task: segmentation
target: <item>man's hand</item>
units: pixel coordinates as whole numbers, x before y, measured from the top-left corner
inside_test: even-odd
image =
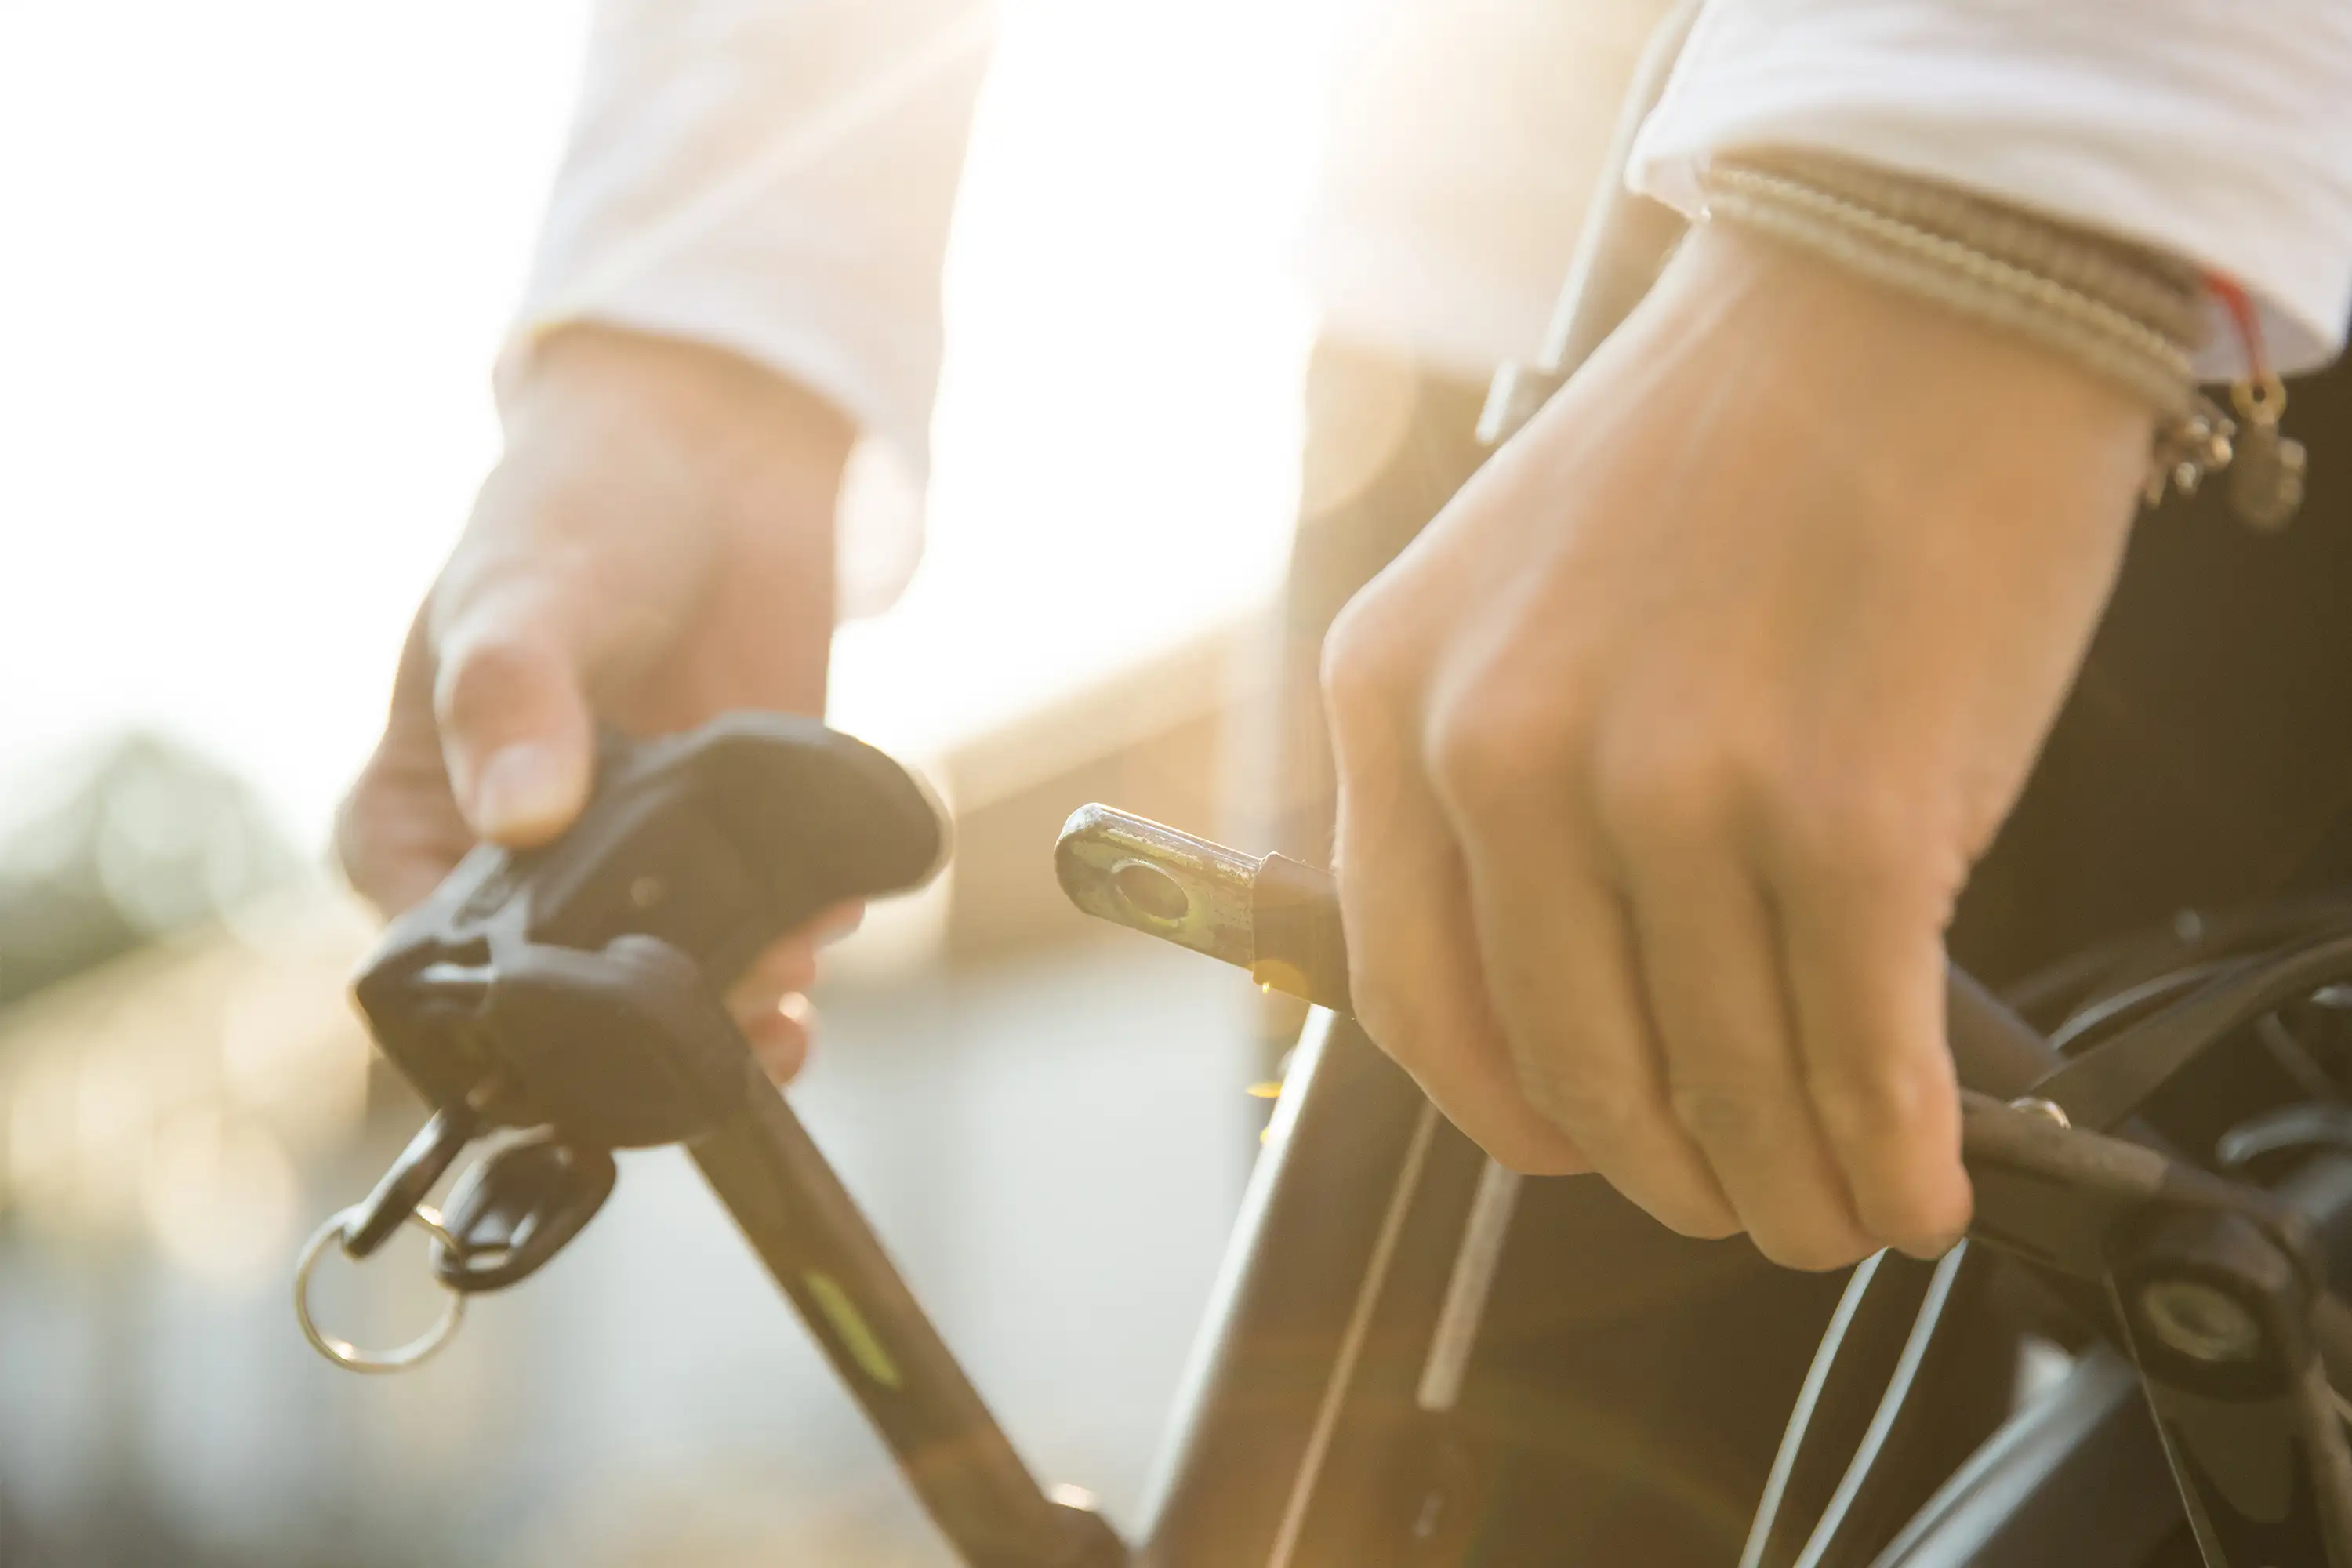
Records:
[[[2079,663],[2118,567],[2148,448],[2152,415],[2063,361],[1734,231],[1698,232],[1633,319],[1343,616],[1328,643],[1325,677],[1342,781],[1337,866],[1363,1021],[1462,1128],[1507,1165],[1546,1173],[1592,1169],[1678,1232],[1713,1237],[1745,1229],[1775,1261],[1823,1269],[1889,1245],[1928,1255],[1950,1243],[1970,1217],[1953,1071],[1943,1037],[1943,931],[1967,872],[2012,805]]]
[[[551,839],[574,819],[592,790],[594,725],[600,717],[637,733],[679,731],[734,707],[821,713],[834,619],[834,506],[852,433],[838,413],[795,386],[735,357],[693,345],[592,328],[570,328],[544,344],[507,414],[507,449],[408,636],[383,739],[344,805],[337,849],[356,889],[390,914],[420,900],[478,837],[523,847]],[[816,945],[856,920],[845,907],[776,943],[736,985],[729,1001],[772,1077],[788,1078],[806,1053],[804,988],[814,981]]]

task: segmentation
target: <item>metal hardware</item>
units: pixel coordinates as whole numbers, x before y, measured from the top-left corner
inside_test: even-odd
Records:
[[[1067,896],[1084,912],[1140,929],[1223,962],[1247,966],[1255,959],[1252,895],[1262,861],[1150,820],[1092,805],[1074,815],[1064,826],[1056,849],[1056,873]]]
[[[2234,444],[2234,457],[2228,466],[2228,498],[2232,511],[2244,525],[2260,532],[2275,532],[2289,525],[2305,497],[2308,457],[2303,444],[2282,434],[2278,426],[2288,398],[2284,384],[2275,374],[2264,370],[2258,378],[2240,381],[2231,387],[2232,403],[2240,420]]]
[[[1073,904],[1089,914],[1148,932],[1225,963],[1246,967],[1263,986],[1344,1012],[1350,1006],[1344,933],[1327,873],[1280,855],[1253,857],[1150,820],[1099,805],[1089,805],[1074,813],[1063,828],[1055,852],[1056,876]]]
[[[2008,1101],[2011,1109],[2042,1117],[2062,1128],[2071,1128],[2072,1122],[2064,1110],[2053,1101],[2032,1096],[2021,1096]]]
[[[2193,1279],[2159,1279],[2141,1287],[2137,1304],[2140,1316],[2153,1334],[2168,1348],[2193,1360],[2215,1364],[2252,1363],[2263,1352],[2260,1323],[2235,1299],[2213,1286]]]
[[[406,1343],[381,1352],[362,1351],[351,1342],[325,1333],[316,1322],[309,1295],[316,1269],[332,1244],[339,1244],[345,1256],[359,1259],[366,1255],[353,1250],[353,1239],[368,1212],[368,1205],[357,1205],[338,1213],[315,1231],[299,1254],[293,1279],[293,1300],[296,1318],[308,1342],[330,1362],[354,1373],[376,1374],[404,1371],[423,1363],[447,1343],[464,1320],[466,1296],[449,1289],[441,1316],[425,1332]],[[425,1231],[438,1247],[456,1245],[436,1211],[420,1204],[401,1217]]]

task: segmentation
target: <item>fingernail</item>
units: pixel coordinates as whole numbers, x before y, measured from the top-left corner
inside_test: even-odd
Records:
[[[551,836],[568,826],[579,805],[580,785],[565,758],[551,747],[540,742],[518,742],[498,751],[484,765],[475,785],[472,819],[475,829],[486,837],[504,842],[530,843]]]

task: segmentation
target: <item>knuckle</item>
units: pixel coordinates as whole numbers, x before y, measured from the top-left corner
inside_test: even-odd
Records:
[[[1884,814],[1841,805],[1805,801],[1784,808],[1779,813],[1794,862],[1808,871],[1833,876],[1840,881],[1881,886],[1897,879],[1906,860],[1904,835],[1885,819]]]
[[[1936,833],[1929,815],[1916,808],[1906,794],[1892,787],[1872,788],[1866,783],[1833,787],[1782,778],[1768,794],[1770,836],[1794,870],[1870,889],[1878,896],[1903,899],[1927,894],[1937,885],[1945,858],[1938,851],[1946,837]]]
[[[1949,1075],[1907,1060],[1876,1060],[1815,1074],[1809,1089],[1822,1130],[1834,1147],[1850,1155],[1889,1148],[1914,1147],[1948,1104],[1951,1094]]]
[[[1745,788],[1744,772],[1732,757],[1682,741],[1612,747],[1597,761],[1593,774],[1593,805],[1598,819],[1619,847],[1633,851],[1675,847],[1715,838],[1731,824]]]
[[[1360,956],[1351,961],[1350,991],[1353,1016],[1364,1032],[1388,1054],[1409,1065],[1419,1058],[1421,1036],[1412,1024],[1411,1015],[1393,991],[1379,980],[1380,967]]]
[[[1446,705],[1432,721],[1426,748],[1431,780],[1442,797],[1457,810],[1471,814],[1487,814],[1546,795],[1545,781],[1553,775],[1537,723],[1486,698],[1463,698]]]
[[[1319,657],[1318,679],[1327,711],[1335,725],[1354,725],[1367,714],[1385,709],[1394,682],[1390,668],[1391,638],[1381,625],[1377,607],[1367,595],[1360,595],[1341,610],[1326,634]]]
[[[1704,1147],[1744,1147],[1755,1144],[1766,1134],[1766,1097],[1758,1087],[1712,1076],[1678,1077],[1672,1087],[1671,1100],[1676,1120]]]
[[[1612,1079],[1601,1079],[1523,1065],[1518,1075],[1530,1100],[1590,1150],[1613,1150],[1644,1147],[1667,1122],[1667,1107],[1642,1088]]]

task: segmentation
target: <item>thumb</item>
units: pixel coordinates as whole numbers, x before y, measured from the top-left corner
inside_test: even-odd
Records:
[[[592,790],[593,767],[593,721],[578,672],[562,647],[550,640],[513,637],[481,640],[457,638],[445,647],[436,690],[436,709],[452,793],[467,822],[480,837],[516,848],[541,845],[562,833],[580,813]]]

